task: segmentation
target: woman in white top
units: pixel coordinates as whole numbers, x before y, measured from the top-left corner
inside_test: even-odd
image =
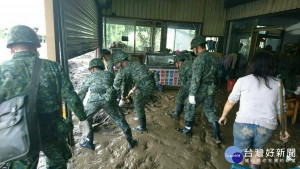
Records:
[[[240,105],[239,110],[237,113],[234,125],[234,146],[238,147],[243,153],[252,151],[251,164],[251,168],[260,168],[261,163],[260,158],[256,156],[257,149],[263,149],[272,136],[277,127],[277,116],[280,122],[281,119],[280,114],[279,85],[278,80],[274,77],[275,73],[275,66],[273,57],[271,54],[264,52],[259,52],[252,58],[247,67],[246,73],[247,75],[238,79],[225,105],[222,116],[219,120],[219,124],[225,125],[227,121],[226,117],[233,106],[236,103],[240,100]],[[279,137],[282,141],[287,142],[289,135],[287,131],[287,127],[285,127],[285,137]],[[240,164],[244,165],[244,159]],[[285,107],[285,100],[284,105]]]

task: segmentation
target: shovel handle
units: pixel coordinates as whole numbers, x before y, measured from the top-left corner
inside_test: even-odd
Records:
[[[132,95],[132,93],[129,94],[125,97],[121,97],[122,100],[126,100],[130,98]]]
[[[282,136],[285,137],[285,114],[283,108],[283,90],[282,79],[279,79],[280,86],[279,87],[280,103],[280,108],[281,120]]]

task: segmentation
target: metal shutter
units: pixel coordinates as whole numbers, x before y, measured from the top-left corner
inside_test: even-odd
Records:
[[[99,20],[98,19],[98,14],[99,14],[96,0],[62,0],[61,7],[62,9],[64,30],[66,42],[66,47],[67,55],[68,59],[70,59],[88,52],[95,50],[99,46],[98,25]]]

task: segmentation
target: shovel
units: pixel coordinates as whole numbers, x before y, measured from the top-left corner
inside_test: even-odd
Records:
[[[130,93],[125,97],[121,97],[122,100],[126,100],[130,98],[132,95],[132,93]]]
[[[281,118],[282,136],[285,137],[285,114],[283,108],[283,92],[282,79],[279,79],[280,86],[279,86],[280,102],[280,110]],[[284,150],[285,152],[284,157],[287,158],[286,155],[287,157],[287,147],[285,142],[284,145]],[[285,161],[285,168],[287,168],[287,162],[285,158],[284,163]]]

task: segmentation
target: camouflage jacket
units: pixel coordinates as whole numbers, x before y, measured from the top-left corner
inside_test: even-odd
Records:
[[[107,71],[105,71],[97,70],[97,71],[92,73],[86,77],[82,85],[81,86],[80,90],[78,93],[79,96],[82,101],[85,97],[89,89],[90,91],[90,95],[88,99],[88,102],[94,99],[99,100],[103,102],[106,102],[107,94],[108,89],[111,89],[113,85],[113,79],[114,81],[113,74]]]
[[[193,62],[191,61],[184,61],[181,66],[178,70],[179,74],[179,77],[181,81],[184,85],[187,84],[189,85],[192,77],[192,68]]]
[[[120,90],[121,88],[122,81],[126,80],[125,79],[123,70],[125,69],[118,69],[118,71],[114,80],[113,86],[116,90]]]
[[[53,115],[53,113],[57,113],[61,109],[60,94],[63,100],[67,103],[69,107],[81,121],[86,119],[83,106],[78,96],[74,90],[73,86],[68,77],[63,70],[59,63],[48,60],[43,60],[42,68],[40,73],[40,77],[38,93],[37,100],[37,110],[40,114]],[[31,75],[33,67],[34,59],[38,56],[30,51],[23,52],[18,52],[14,54],[12,59],[1,64],[0,67],[0,103],[17,96],[23,95],[27,95],[29,91],[30,87],[31,79]]]
[[[207,51],[202,51],[199,56],[197,56],[193,63],[192,70],[192,74],[191,85],[189,90],[189,94],[191,95],[195,95],[198,91],[199,88],[204,84],[211,84],[215,82],[220,68],[219,60],[216,56],[212,54]]]
[[[105,69],[114,75],[114,71],[113,66],[114,66],[113,62],[113,58],[111,55],[106,62],[105,60]]]
[[[120,69],[114,81],[114,85],[115,89],[119,90],[122,80],[123,76],[124,77],[132,79],[134,83],[136,88],[141,90],[151,83],[154,82],[154,77],[152,76],[152,72],[144,65],[143,65],[138,62],[133,62],[127,61],[125,67],[125,68]]]

